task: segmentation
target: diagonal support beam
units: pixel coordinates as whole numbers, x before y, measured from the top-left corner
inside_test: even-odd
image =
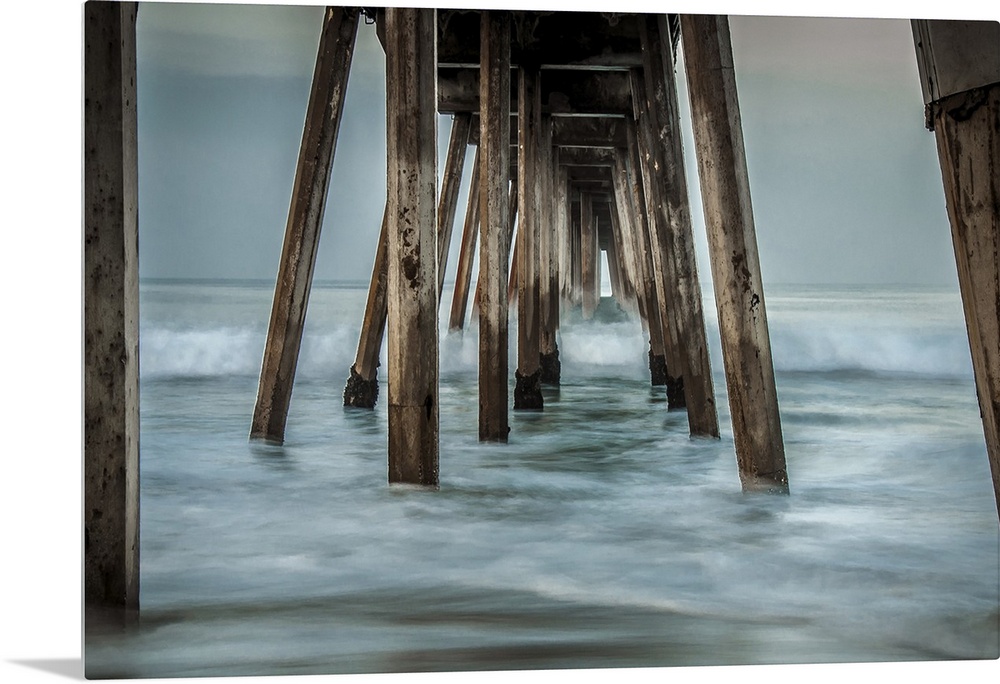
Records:
[[[514,410],[539,410],[544,408],[540,385],[540,304],[539,300],[540,270],[539,266],[540,194],[540,151],[541,129],[540,72],[538,68],[521,66],[518,70],[518,108],[519,130],[518,143],[519,225],[517,242],[518,328],[517,369],[515,373]]]
[[[651,152],[654,160],[654,197],[656,201],[658,239],[663,242],[674,308],[670,324],[684,381],[684,393],[691,436],[719,437],[719,426],[696,261],[681,143],[681,133],[671,46],[666,15],[643,15],[638,23],[642,48],[648,115],[648,132],[652,134]]]
[[[752,208],[728,21],[726,16],[681,15],[682,36],[703,201],[738,466],[744,491],[762,490],[788,493],[788,481]]]
[[[331,172],[357,30],[359,10],[330,6],[325,13],[303,133],[272,307],[256,402],[250,432],[251,439],[282,444],[300,347]]]

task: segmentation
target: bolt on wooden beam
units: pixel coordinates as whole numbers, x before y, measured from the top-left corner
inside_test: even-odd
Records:
[[[726,16],[681,16],[682,37],[704,209],[738,466],[744,491],[788,492],[788,481],[758,253],[757,248],[728,21]]]
[[[358,10],[331,6],[325,12],[295,177],[273,301],[257,396],[250,432],[251,439],[282,444],[300,347],[330,178],[358,25]]]

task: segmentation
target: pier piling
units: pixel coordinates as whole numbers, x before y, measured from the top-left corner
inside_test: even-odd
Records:
[[[681,15],[684,52],[703,201],[738,466],[744,491],[762,490],[788,492],[788,481],[759,261],[727,16]]]
[[[522,65],[518,69],[518,190],[519,212],[516,257],[517,261],[518,339],[513,406],[515,410],[542,410],[543,402],[540,386],[540,312],[539,291],[540,279],[539,256],[539,238],[541,111],[540,71],[537,67]]]
[[[480,38],[480,98],[482,105],[480,122],[479,166],[481,176],[479,209],[482,237],[480,246],[479,297],[479,441],[507,442],[509,430],[508,407],[508,263],[513,225],[512,199],[516,197],[516,183],[508,192],[508,178],[510,163],[510,49],[511,17],[507,11],[484,11],[481,15]]]
[[[374,408],[379,394],[377,372],[387,316],[388,258],[388,205],[384,210],[378,242],[355,361],[350,370],[350,374],[344,392],[344,406],[350,406],[369,409]]]
[[[539,244],[540,280],[539,291],[540,313],[540,383],[557,386],[560,381],[561,369],[557,339],[559,322],[558,261],[557,225],[555,219],[557,213],[552,138],[552,119],[546,114],[542,119],[540,147],[540,211]]]
[[[719,428],[697,268],[681,141],[681,133],[671,43],[666,14],[640,16],[639,27],[648,118],[646,131],[651,137],[655,207],[657,211],[657,239],[667,247],[663,252],[666,276],[671,280],[670,294],[674,308],[670,328],[676,332],[675,347],[684,385],[684,397],[691,436],[719,437]]]
[[[256,402],[250,430],[250,439],[282,444],[300,347],[330,178],[358,25],[358,10],[330,6],[325,13],[302,138],[276,283]]]
[[[480,152],[478,146],[471,177],[470,188],[456,274],[455,285],[449,322],[449,331],[460,331],[464,328],[465,316],[468,306],[468,297],[476,246],[479,238],[480,216],[479,206],[480,200]]]
[[[139,610],[139,296],[138,249],[138,153],[136,107],[136,3],[89,2],[84,5],[85,122],[84,215],[84,597],[87,605]]]
[[[912,23],[919,72],[926,110],[926,123],[935,133],[976,385],[997,506],[1000,515],[1000,173],[996,167],[1000,156],[1000,26],[997,22],[975,21],[937,21],[917,20]]]
[[[436,70],[436,10],[432,9],[386,9],[387,172],[388,256],[388,480],[394,482],[437,486],[439,476],[439,404],[436,184],[437,151]]]

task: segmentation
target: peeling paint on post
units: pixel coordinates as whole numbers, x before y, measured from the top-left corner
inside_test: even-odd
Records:
[[[89,2],[85,4],[84,92],[85,96],[84,335],[84,597],[87,605],[139,610],[139,386],[138,189],[135,37],[136,3]]]
[[[751,202],[728,22],[725,16],[682,15],[681,20],[684,51],[702,195],[709,245],[738,466],[744,491],[763,490],[788,493],[788,481]]]
[[[436,10],[387,8],[386,12],[387,171],[388,237],[388,482],[438,486],[439,410],[438,394],[439,374],[437,317],[436,124]]]

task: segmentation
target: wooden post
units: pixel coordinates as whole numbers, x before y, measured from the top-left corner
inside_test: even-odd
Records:
[[[463,232],[449,324],[449,331],[459,331],[463,329],[468,302],[471,274],[479,232],[480,214],[479,208],[480,198],[480,176],[481,172],[480,157],[480,148],[477,147],[476,156],[474,163],[468,200],[468,204]]]
[[[84,458],[84,594],[86,604],[139,610],[139,403],[138,175],[136,101],[136,3],[87,2],[85,7],[85,89],[84,360]]]
[[[1000,26],[994,21],[914,21],[912,25],[928,125],[935,133],[980,408],[997,507],[1000,515],[1000,208],[1000,175],[996,166],[1000,155]]]
[[[580,207],[580,226],[581,242],[580,257],[582,301],[582,315],[584,320],[592,319],[598,306],[600,294],[599,263],[599,253],[597,242],[596,220],[593,211],[592,195],[588,192],[581,192]]]
[[[617,244],[617,236],[620,228],[617,213],[613,211],[610,213],[611,225],[611,237],[606,250],[610,279],[612,287],[612,296],[623,311],[629,309],[629,301],[627,297],[627,291],[623,274],[623,268],[620,263],[620,254]]]
[[[635,218],[637,259],[642,272],[647,303],[647,317],[650,338],[649,365],[652,386],[665,386],[669,409],[684,407],[683,383],[678,374],[671,374],[668,369],[668,355],[672,359],[670,363],[676,366],[669,335],[666,331],[666,304],[658,292],[663,288],[662,275],[655,267],[652,254],[650,217],[643,181],[643,165],[640,159],[635,121],[627,121],[626,129],[628,158],[627,173],[632,199],[632,213]]]
[[[549,385],[559,385],[561,370],[556,336],[559,324],[558,266],[556,226],[555,220],[556,208],[552,138],[552,122],[550,116],[546,115],[542,117],[540,149],[541,164],[539,249],[540,275],[540,382]]]
[[[508,209],[509,220],[508,220],[507,243],[507,253],[504,257],[509,271],[511,259],[510,248],[513,239],[515,227],[517,202],[517,182],[509,182]],[[475,295],[473,301],[472,316],[478,319],[482,287],[482,281],[477,279],[477,286]],[[508,308],[510,300],[510,289],[508,286]]]
[[[519,254],[520,250],[519,246],[520,242],[521,226],[520,221],[516,221],[516,230],[512,234],[511,243],[512,245],[511,250],[509,270],[508,293],[508,302],[515,302],[517,299],[518,275],[518,266],[520,259]],[[518,210],[514,210],[515,215]],[[520,198],[517,203],[520,204]]]
[[[439,372],[437,316],[436,163],[437,95],[436,10],[432,9],[386,9],[387,172],[388,233],[388,481],[436,486],[438,482]]]
[[[387,315],[386,293],[388,274],[387,252],[388,248],[387,217],[384,211],[355,362],[351,368],[344,392],[344,406],[373,409],[376,404],[379,392],[377,374]],[[454,116],[445,172],[439,200],[438,245],[438,300],[440,305],[441,292],[457,201],[458,186],[462,173],[469,134],[471,115],[461,114]]]
[[[556,164],[556,220],[559,278],[559,292],[562,302],[570,304],[572,297],[572,269],[570,205],[568,170]]]
[[[621,149],[615,149],[615,165],[612,169],[613,200],[612,207],[612,225],[616,247],[620,254],[625,279],[628,283],[629,299],[629,310],[645,319],[641,280],[636,263],[634,232],[634,222],[627,199],[627,171],[625,167],[625,152]]]
[[[508,411],[508,318],[507,279],[509,248],[513,223],[510,199],[517,190],[507,190],[510,161],[510,14],[505,11],[485,11],[481,13],[480,88],[481,115],[480,120],[479,170],[481,175],[479,208],[482,237],[480,249],[479,300],[480,313],[479,330],[479,441],[507,442],[509,432]]]
[[[541,105],[538,68],[523,65],[518,68],[518,147],[519,221],[517,255],[518,295],[518,353],[513,406],[515,410],[539,410],[544,407],[540,386],[540,359],[539,252],[539,158],[541,119]]]
[[[788,492],[788,481],[751,202],[728,23],[726,16],[682,15],[681,20],[686,68],[706,223],[738,465],[743,489]]]
[[[582,308],[582,227],[582,199],[570,203],[570,253],[571,257],[570,264],[570,302],[575,307],[579,306]],[[573,190],[569,193],[571,197],[577,191]]]
[[[675,83],[672,48],[666,15],[640,15],[640,30],[648,112],[647,134],[652,134],[653,176],[658,238],[666,248],[665,259],[675,307],[670,325],[672,331],[676,329],[675,347],[684,380],[684,393],[691,435],[719,438],[720,433],[696,261],[681,143],[681,130]]]
[[[387,315],[388,253],[388,204],[384,211],[366,304],[365,312],[355,361],[350,370],[350,374],[344,390],[344,406],[373,409],[379,394],[377,371]]]
[[[272,307],[255,408],[249,438],[282,443],[305,319],[326,199],[357,30],[358,10],[330,6],[325,13],[303,133]]]
[[[448,259],[461,179],[463,173],[471,126],[472,113],[458,113],[453,116],[448,149],[439,197],[438,216],[438,301],[440,306]]]

